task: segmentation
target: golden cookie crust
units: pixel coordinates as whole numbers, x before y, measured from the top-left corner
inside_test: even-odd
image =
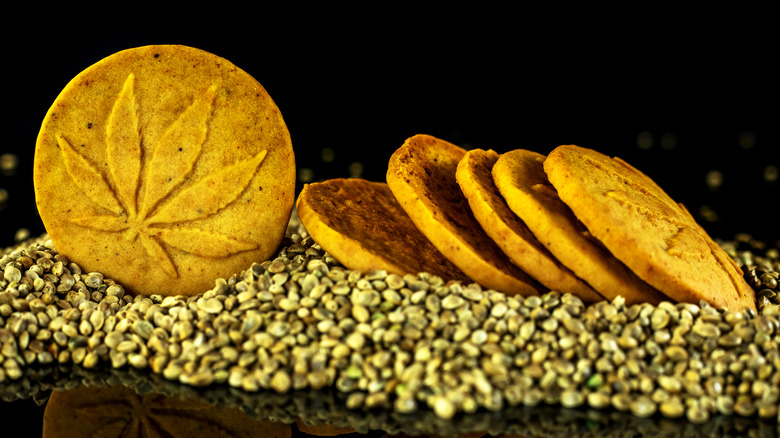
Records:
[[[468,203],[456,181],[455,175],[458,163],[465,154],[465,150],[453,144],[429,135],[419,134],[407,139],[403,145],[393,153],[389,162],[387,174],[387,183],[399,203],[422,233],[438,248],[440,252],[474,281],[485,287],[511,294],[538,294],[539,288],[530,277],[511,262],[495,243],[483,231],[471,212]]]
[[[492,170],[494,181],[510,209],[524,222],[540,242],[564,265],[601,295],[610,300],[622,294],[627,304],[647,302],[657,303],[667,298],[640,279],[589,235],[588,230],[577,219],[568,207],[558,196],[555,189],[549,184],[543,168],[544,155],[524,149],[516,149],[500,155]]]
[[[730,257],[713,241],[682,205],[675,202],[649,177],[619,158],[611,158],[594,150],[573,145],[562,145],[552,151],[543,165],[549,179],[556,188],[562,200],[568,204],[576,215],[605,246],[640,277],[676,301],[697,303],[704,298],[712,305],[726,307],[732,310],[755,309],[755,293],[744,280],[742,271]]]
[[[348,268],[364,272],[381,270],[400,275],[426,272],[439,276],[444,280],[468,280],[466,276],[437,250],[417,228],[395,199],[387,184],[356,178],[345,179],[339,178],[305,185],[297,200],[297,213],[305,229],[320,246]]]
[[[457,166],[456,179],[476,219],[486,233],[516,265],[547,288],[564,293],[571,293],[588,304],[605,299],[563,265],[541,244],[528,227],[509,207],[494,183],[492,169],[499,157],[498,153],[492,150],[474,149],[467,152]]]
[[[247,73],[225,59],[198,49],[174,44],[132,48],[108,56],[79,73],[63,89],[45,116],[37,139],[34,168],[36,204],[45,227],[58,251],[88,271],[100,271],[136,294],[193,295],[212,288],[217,278],[227,277],[271,256],[283,238],[295,198],[295,162],[290,136],[279,109],[261,85]]]

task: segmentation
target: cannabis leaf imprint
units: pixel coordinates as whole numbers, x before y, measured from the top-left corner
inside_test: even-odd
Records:
[[[70,222],[95,230],[121,233],[127,241],[139,240],[148,255],[170,276],[178,277],[178,272],[166,246],[176,248],[201,257],[219,258],[256,248],[257,244],[236,239],[225,234],[192,227],[172,226],[210,217],[235,201],[246,188],[267,154],[265,149],[253,157],[216,171],[171,196],[172,192],[187,179],[199,157],[207,134],[207,127],[216,95],[216,87],[212,86],[194,100],[163,133],[152,149],[148,163],[144,166],[141,133],[134,89],[135,76],[131,73],[123,84],[106,123],[106,160],[109,171],[107,175],[78,152],[62,134],[57,137],[67,173],[92,202],[109,213],[70,218]],[[143,194],[140,189],[143,179],[144,185]]]
[[[98,436],[103,436],[121,427],[118,437],[173,436],[178,436],[176,425],[185,422],[193,422],[220,431],[222,436],[238,436],[208,416],[199,415],[204,411],[198,408],[188,409],[184,407],[164,407],[165,396],[154,394],[143,395],[133,394],[118,400],[98,403],[84,403],[75,407],[75,411],[84,416],[91,417],[100,421],[103,425],[98,431]]]

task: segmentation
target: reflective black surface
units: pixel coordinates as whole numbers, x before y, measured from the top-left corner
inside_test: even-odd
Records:
[[[684,419],[668,419],[658,415],[642,418],[612,409],[567,409],[549,405],[507,407],[497,412],[480,411],[444,421],[429,410],[423,409],[414,414],[401,414],[379,409],[347,409],[345,395],[329,391],[295,391],[285,394],[265,392],[251,393],[219,385],[198,389],[168,381],[159,376],[136,370],[86,369],[79,367],[50,367],[26,370],[24,378],[0,386],[0,395],[4,401],[0,410],[0,424],[25,424],[20,436],[41,436],[42,428],[87,412],[86,418],[101,425],[104,433],[110,432],[109,423],[123,417],[152,417],[152,423],[171,436],[180,436],[186,429],[189,436],[204,436],[191,431],[192,424],[197,422],[201,431],[214,429],[217,423],[222,430],[227,430],[238,414],[238,423],[258,425],[250,432],[233,430],[228,436],[268,436],[270,428],[288,425],[291,436],[311,436],[301,430],[351,437],[456,436],[632,437],[669,436],[700,437],[774,437],[780,432],[780,426],[776,421],[734,416],[717,416],[704,423],[692,423]],[[63,395],[68,395],[68,406],[44,414],[47,405]],[[117,391],[104,393],[98,398],[88,393],[97,389]],[[82,436],[78,430],[70,430],[71,435],[52,434],[48,436]],[[127,401],[131,398],[139,398],[139,405]],[[164,419],[155,424],[155,416]],[[73,394],[86,390],[86,395]]]

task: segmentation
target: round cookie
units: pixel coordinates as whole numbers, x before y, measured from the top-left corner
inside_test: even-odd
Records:
[[[535,152],[522,149],[517,149],[500,155],[492,170],[494,181],[499,191],[509,207],[528,227],[539,241],[564,265],[601,295],[610,300],[620,295],[624,297],[627,304],[647,302],[657,303],[667,298],[639,278],[596,241],[549,184],[543,168],[544,156]]]
[[[755,310],[756,303],[754,290],[745,282],[741,269],[707,234],[682,205],[675,202],[650,178],[621,159],[609,157],[594,150],[573,145],[562,145],[551,152],[544,164],[549,180],[557,189],[561,199],[570,206],[573,212],[604,245],[640,277],[676,301],[698,303],[702,298],[712,305],[738,311],[748,308]]]
[[[458,163],[465,154],[465,150],[448,142],[429,135],[416,135],[406,140],[404,144],[392,154],[388,164],[387,183],[395,197],[417,227],[438,249],[447,258],[474,281],[485,287],[511,294],[538,294],[539,288],[530,277],[511,262],[495,243],[483,231],[471,212],[468,203],[456,181],[455,175]]]
[[[564,293],[571,293],[588,304],[605,299],[565,267],[542,245],[525,224],[509,207],[495,185],[492,174],[492,169],[500,155],[492,150],[474,149],[467,152],[457,166],[456,179],[469,205],[474,216],[486,233],[516,265],[547,288]]]
[[[44,118],[36,144],[34,171],[36,203],[44,225],[57,250],[87,271],[98,271],[122,284],[126,289],[139,294],[193,295],[211,288],[217,278],[227,277],[271,256],[281,242],[292,210],[295,194],[295,162],[290,136],[280,111],[262,86],[250,75],[223,58],[194,48],[172,44],[128,49],[102,59],[73,78],[60,93]]]
[[[319,245],[348,268],[359,271],[382,270],[400,275],[426,272],[439,276],[444,280],[469,280],[466,276],[437,250],[417,228],[395,199],[387,184],[357,178],[349,179],[338,178],[305,185],[297,200],[297,212],[300,220],[306,230]]]

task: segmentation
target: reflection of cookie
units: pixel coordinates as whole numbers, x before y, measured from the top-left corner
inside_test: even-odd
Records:
[[[316,436],[339,436],[357,433],[356,430],[350,427],[338,427],[327,424],[320,424],[310,425],[299,418],[296,422],[296,425],[299,431],[307,435]]]
[[[289,438],[292,434],[292,426],[280,422],[260,421],[251,418],[238,408],[218,408],[201,401],[152,393],[140,395],[133,389],[121,386],[108,387],[80,387],[64,391],[53,391],[44,410],[42,437],[46,438],[143,436],[150,437],[175,436],[196,438],[203,437],[250,437]]]
[[[364,272],[377,269],[401,275],[425,272],[440,276],[444,279],[467,280],[466,276],[451,263],[423,236],[398,203],[385,183],[372,182],[361,179],[333,179],[319,183],[307,184],[300,193],[297,203],[297,213],[304,227],[320,246],[348,268]]]
[[[474,216],[488,235],[516,265],[549,289],[565,293],[572,293],[587,303],[603,300],[601,296],[564,266],[539,242],[526,225],[509,207],[495,185],[492,174],[492,169],[499,156],[495,151],[489,150],[475,149],[467,152],[458,165],[456,179],[469,203]]]
[[[435,434],[415,435],[408,435],[402,432],[397,434],[388,434],[382,435],[382,438],[410,438],[414,437],[419,438],[444,438],[444,436]],[[454,436],[454,438],[479,438],[491,436],[484,432],[462,432]],[[504,437],[503,433],[501,436]]]
[[[605,246],[643,279],[677,301],[698,303],[702,298],[716,306],[723,306],[734,310],[755,309],[755,293],[743,279],[741,270],[734,262],[706,233],[683,207],[674,201],[646,175],[619,159],[613,159],[593,150],[566,144],[555,149],[543,165],[550,181],[557,189],[562,200],[568,204],[576,215]]]
[[[135,292],[191,295],[211,288],[216,278],[227,277],[270,255],[277,249],[286,229],[295,196],[295,162],[288,130],[276,105],[258,82],[229,61],[200,50],[182,46],[147,46],[118,52],[87,68],[68,83],[47,113],[38,136],[34,170],[36,201],[43,223],[57,249],[87,271],[100,271]]]
[[[474,281],[486,287],[512,294],[537,294],[538,290],[530,277],[510,262],[500,249],[484,232],[472,214],[467,201],[456,181],[455,176],[458,163],[467,151],[457,146],[429,135],[417,135],[410,138],[392,155],[388,165],[387,182],[395,197],[421,232],[450,260]]]
[[[544,156],[535,152],[519,149],[500,155],[492,170],[495,183],[511,210],[520,217],[537,238],[562,263],[604,297],[610,300],[621,294],[629,304],[644,302],[657,303],[666,298],[642,281],[606,250],[593,238],[558,196],[554,188],[550,186],[543,168]]]

